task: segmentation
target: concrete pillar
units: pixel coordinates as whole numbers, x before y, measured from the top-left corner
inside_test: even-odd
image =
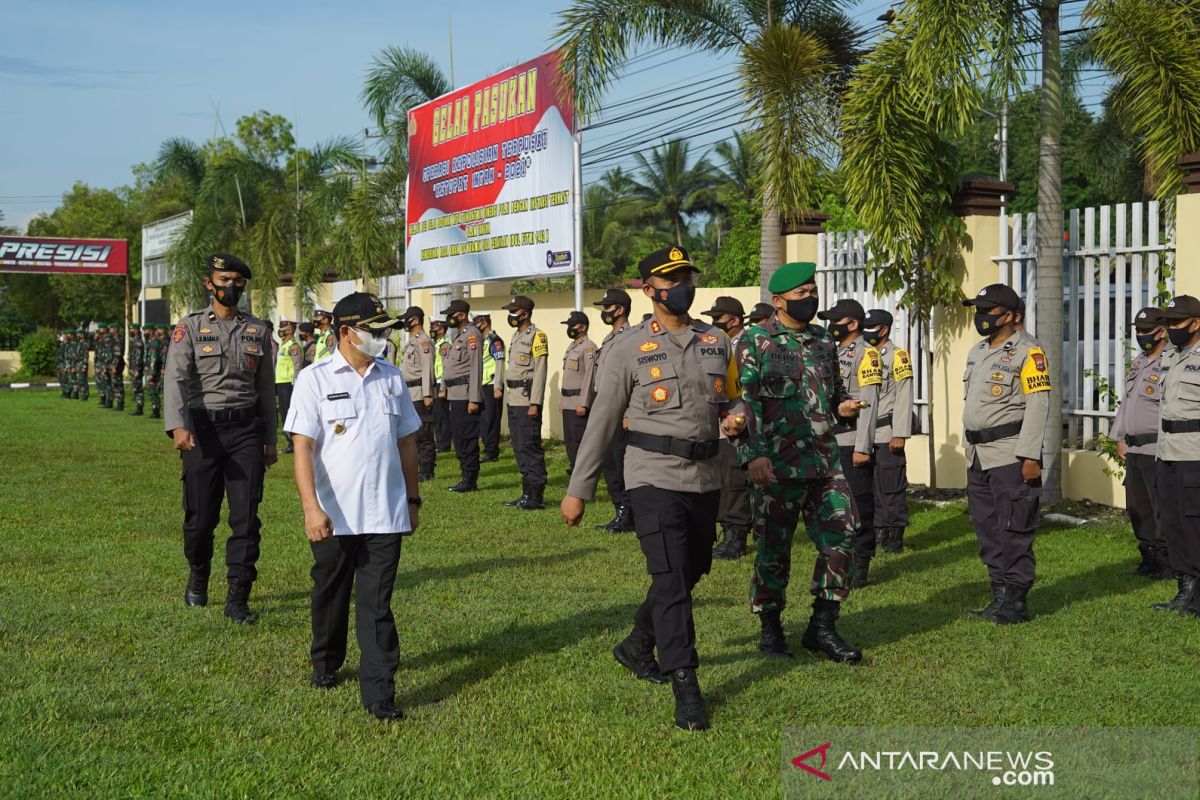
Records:
[[[817,235],[821,232],[823,224],[828,220],[830,216],[809,210],[801,215],[782,215],[781,228],[784,238],[784,255],[785,263],[796,262],[817,262]]]
[[[1175,269],[1176,294],[1200,296],[1200,151],[1183,157],[1177,162],[1184,172],[1185,193],[1176,197],[1176,246]]]

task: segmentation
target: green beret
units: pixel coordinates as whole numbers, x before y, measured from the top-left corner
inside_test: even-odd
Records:
[[[772,276],[769,282],[768,289],[773,294],[783,294],[799,286],[813,281],[816,270],[816,264],[812,262],[790,262],[780,267]]]

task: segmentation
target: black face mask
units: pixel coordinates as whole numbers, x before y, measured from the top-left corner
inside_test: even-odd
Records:
[[[446,317],[446,324],[448,328],[456,328],[460,325],[459,317],[451,315]]]
[[[244,287],[236,285],[218,286],[214,284],[212,293],[215,300],[223,306],[231,309],[237,307],[244,291]]]
[[[791,318],[797,322],[806,323],[810,322],[817,312],[818,306],[818,297],[809,296],[805,298],[797,300],[794,299],[785,301],[785,313]]]
[[[509,314],[507,317],[507,321],[511,328],[518,328],[522,320],[520,316],[516,314]]]
[[[834,340],[839,342],[845,339],[850,332],[849,327],[850,323],[845,323],[841,324],[831,324],[829,327],[829,331]]]
[[[613,326],[618,318],[618,313],[614,311],[601,311],[601,318],[604,323]]]
[[[1144,352],[1148,352],[1152,351],[1159,341],[1156,334],[1136,334],[1136,339],[1140,348]]]
[[[671,314],[680,315],[687,313],[695,298],[695,285],[688,283],[682,283],[668,289],[654,289],[653,301],[659,303]]]
[[[878,346],[883,340],[882,330],[877,329],[875,330],[869,330],[864,332],[863,337],[867,343],[873,347]]]
[[[993,337],[1000,328],[998,321],[1006,312],[1001,312],[997,314],[989,314],[982,311],[975,311],[974,320],[975,327],[979,335],[989,338]]]
[[[567,334],[570,339],[574,340],[578,338],[582,335],[582,331],[577,328],[568,329]]]
[[[1187,345],[1194,335],[1186,326],[1182,328],[1168,328],[1168,336],[1171,343],[1176,347],[1181,348]]]

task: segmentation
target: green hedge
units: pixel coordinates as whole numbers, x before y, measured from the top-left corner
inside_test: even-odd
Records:
[[[47,329],[40,329],[22,338],[18,348],[21,358],[21,368],[14,377],[23,380],[46,376],[55,376],[57,372],[56,356],[58,344],[54,332]]]

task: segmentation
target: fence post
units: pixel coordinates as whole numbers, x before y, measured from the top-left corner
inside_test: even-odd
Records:
[[[1200,296],[1200,151],[1180,158],[1178,164],[1184,171],[1185,194],[1176,197],[1175,229],[1176,233],[1175,276],[1175,294]]]

